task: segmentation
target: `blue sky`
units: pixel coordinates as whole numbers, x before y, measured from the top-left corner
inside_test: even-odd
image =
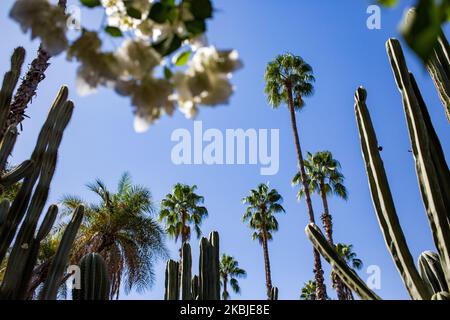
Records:
[[[349,201],[330,198],[330,210],[333,215],[335,241],[354,244],[354,248],[366,266],[377,265],[381,268],[381,289],[376,292],[385,299],[400,299],[409,297],[387,250],[374,213],[361,154],[353,108],[353,93],[360,84],[368,89],[368,104],[380,143],[384,148],[382,154],[398,213],[413,256],[427,249],[435,250],[419,193],[401,101],[385,52],[385,41],[390,37],[399,37],[397,27],[405,9],[413,1],[401,1],[402,5],[392,10],[382,10],[382,30],[368,30],[366,25],[368,1],[355,0],[341,1],[325,0],[319,1],[215,0],[217,11],[209,25],[208,35],[210,42],[220,48],[233,48],[238,50],[245,67],[232,77],[236,90],[229,105],[201,110],[197,120],[203,120],[203,128],[234,129],[233,128],[280,129],[280,170],[276,176],[261,176],[258,166],[247,165],[211,166],[204,165],[177,166],[171,163],[170,153],[174,143],[170,141],[170,135],[176,128],[186,128],[192,131],[193,123],[178,112],[171,118],[165,117],[144,134],[134,133],[130,102],[105,89],[86,97],[79,97],[75,90],[75,63],[67,62],[62,55],[54,58],[31,106],[11,162],[16,164],[29,157],[48,109],[60,85],[67,84],[76,107],[74,115],[62,142],[57,169],[52,183],[49,203],[57,202],[63,194],[77,194],[88,200],[97,200],[85,189],[85,184],[99,177],[113,189],[122,172],[129,171],[136,182],[150,188],[158,203],[176,182],[198,185],[198,192],[204,196],[210,215],[202,227],[205,234],[213,230],[220,231],[222,251],[235,256],[248,274],[247,279],[241,281],[242,299],[265,299],[265,284],[262,248],[251,240],[251,231],[240,221],[245,209],[240,200],[258,183],[267,181],[283,195],[286,214],[279,217],[280,229],[269,246],[274,285],[279,287],[281,299],[298,299],[302,284],[313,277],[311,246],[304,233],[307,217],[305,204],[296,202],[296,190],[289,184],[296,168],[295,152],[287,108],[272,110],[265,101],[263,76],[266,63],[277,55],[288,51],[300,55],[312,65],[316,78],[315,95],[307,100],[307,108],[297,115],[303,151],[330,150],[341,163],[349,192]],[[409,50],[404,48],[408,65],[416,76],[446,155],[450,153],[449,132],[443,109],[429,75]],[[20,31],[19,26],[7,17],[13,0],[1,2],[0,25],[3,35],[0,53],[0,74],[4,73],[13,48],[20,45],[27,49],[27,64],[34,57],[38,44]],[[156,267],[157,280],[152,289],[140,294],[121,295],[123,299],[162,299],[164,290],[164,261]],[[98,23],[91,12],[82,11],[87,23]],[[313,197],[316,216],[322,211],[320,199]],[[168,240],[173,258],[177,258],[177,245]],[[193,240],[194,262],[198,259],[198,241]],[[359,274],[365,279],[367,275],[364,268]],[[329,266],[324,262],[325,272],[329,275]]]

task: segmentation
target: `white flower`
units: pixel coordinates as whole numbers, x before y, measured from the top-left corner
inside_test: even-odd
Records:
[[[148,75],[153,73],[153,69],[161,63],[161,57],[149,44],[141,40],[125,40],[117,51],[115,55],[123,71],[122,72],[123,77],[131,77],[137,79],[141,79]]]
[[[68,44],[65,32],[66,30],[66,18],[64,12],[60,7],[53,5],[46,0],[17,0],[14,4],[10,12],[10,17],[18,22],[24,32],[31,30],[31,38],[34,39],[39,37],[45,50],[52,55],[56,55],[65,50]]]

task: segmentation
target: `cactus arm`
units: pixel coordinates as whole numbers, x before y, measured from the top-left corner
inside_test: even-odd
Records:
[[[414,299],[425,299],[429,298],[429,294],[415,267],[413,259],[409,250],[398,218],[382,160],[379,154],[377,138],[375,133],[365,101],[367,94],[364,88],[361,87],[357,89],[355,96],[355,110],[359,132],[362,152],[365,163],[372,199],[379,224],[381,228],[387,246],[390,252],[396,266],[410,295]]]
[[[209,300],[220,300],[220,246],[219,233],[215,231],[211,232],[209,237],[211,254],[211,276],[210,280],[211,286]]]
[[[81,274],[80,277],[80,288],[72,290],[72,296],[73,300],[109,300],[110,285],[107,268],[104,260],[100,254],[94,253],[89,253],[82,258],[79,265]]]
[[[178,300],[179,298],[179,263],[173,260],[169,260],[167,263],[166,268],[166,284],[165,289],[166,287],[165,296],[165,300]]]
[[[191,248],[189,243],[184,243],[182,249],[182,256],[180,264],[181,270],[181,284],[180,282],[181,288],[181,300],[192,300],[192,263]]]
[[[57,291],[61,283],[61,279],[63,278],[64,270],[66,266],[70,251],[83,218],[84,211],[84,207],[81,205],[75,209],[71,220],[67,226],[62,237],[56,253],[51,264],[48,275],[41,293],[41,299],[46,300],[55,300],[57,297]]]
[[[443,291],[448,293],[448,287],[446,282],[439,255],[433,252],[429,251],[425,251],[419,256],[418,263],[419,273],[422,278],[427,286],[429,290],[430,294],[435,294]]]
[[[278,288],[276,287],[272,287],[271,290],[270,296],[270,300],[278,300]]]
[[[435,245],[440,255],[446,278],[447,284],[450,285],[450,230],[445,200],[438,176],[440,175],[439,167],[434,164],[435,159],[432,155],[433,150],[428,128],[419,104],[419,100],[414,90],[400,44],[396,39],[388,39],[386,46],[392,69],[394,73],[398,87],[401,93],[411,142],[411,146],[416,166],[416,170],[422,197],[425,207],[432,232]]]
[[[7,221],[7,215],[9,210],[10,204],[10,203],[8,199],[3,199],[0,203],[0,230]]]
[[[2,86],[0,90],[0,141],[7,126],[7,121],[10,110],[10,105],[14,89],[16,87],[18,80],[20,76],[21,70],[25,57],[25,48],[19,47],[15,49],[11,58],[11,66],[10,70],[4,76]]]
[[[192,299],[194,300],[198,300],[199,288],[199,278],[196,274],[192,279],[192,285],[191,283],[192,293]]]
[[[6,131],[4,136],[2,140],[1,139],[0,152],[0,172],[4,171],[6,166],[7,160],[11,153],[15,144],[17,137],[17,128],[14,126],[10,126]]]
[[[34,169],[30,176],[26,177],[15,199],[12,204],[7,217],[9,228],[4,228],[0,229],[0,261],[2,261],[10,245],[16,234],[17,229],[26,211],[36,183],[41,172],[42,164],[42,160],[49,142],[53,133],[56,121],[61,117],[60,110],[66,102],[68,95],[68,88],[63,86],[60,90],[52,106],[45,122],[39,134],[36,145],[31,157],[34,164]],[[70,104],[65,106],[70,108]]]
[[[30,174],[33,170],[33,161],[31,160],[26,160],[12,170],[3,175],[0,179],[0,184],[5,187],[11,186],[24,178]]]
[[[305,231],[307,236],[314,246],[320,253],[331,265],[334,271],[348,287],[352,289],[362,300],[381,300],[381,298],[371,290],[368,287],[362,279],[358,276],[354,270],[347,266],[347,265],[325,238],[319,228],[315,224],[311,223],[306,226]]]

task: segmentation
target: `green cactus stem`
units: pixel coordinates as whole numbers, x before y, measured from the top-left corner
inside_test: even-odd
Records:
[[[448,292],[448,288],[447,284],[445,280],[445,276],[442,268],[439,255],[433,252],[429,251],[424,251],[420,256],[418,260],[418,265],[419,273],[422,278],[427,285],[431,294],[435,294],[443,291]]]
[[[73,300],[109,300],[110,285],[107,268],[104,260],[101,255],[94,253],[89,253],[82,258],[79,265],[81,274],[80,275],[80,288],[72,290],[72,296]]]
[[[192,263],[191,248],[189,243],[184,243],[182,248],[181,255],[180,269],[181,277],[180,282],[181,300],[192,300]]]
[[[166,265],[165,288],[165,300],[178,300],[179,298],[179,263],[173,260],[169,260]]]
[[[381,300],[381,298],[369,288],[366,284],[357,274],[354,270],[350,268],[337,252],[329,243],[325,238],[319,228],[315,224],[311,223],[305,229],[307,236],[314,246],[332,267],[334,271],[346,285],[350,288],[363,300]]]
[[[437,293],[433,295],[431,300],[450,300],[450,293],[448,292],[440,292],[438,293]]]
[[[272,287],[271,289],[270,296],[270,300],[278,300],[278,288],[276,287]]]
[[[10,171],[1,176],[0,181],[0,185],[7,187],[12,185],[18,182],[30,174],[33,170],[33,161],[29,160],[26,160],[19,165],[15,167]]]
[[[66,227],[66,228],[60,242],[56,253],[52,260],[48,275],[43,287],[40,298],[43,300],[56,300],[57,296],[57,292],[63,278],[64,271],[66,267],[70,251],[83,218],[84,211],[84,207],[81,205],[75,209],[71,220]]]
[[[355,93],[355,110],[359,132],[362,152],[365,163],[372,199],[376,215],[387,246],[405,285],[411,297],[418,300],[430,298],[428,291],[419,274],[414,264],[413,258],[408,248],[406,240],[398,218],[383,163],[378,150],[378,142],[366,104],[367,91],[360,86]]]
[[[434,153],[436,147],[439,143],[430,132],[434,132],[431,122],[426,121],[427,115],[423,113],[426,108],[418,90],[415,86],[412,75],[408,71],[403,53],[399,42],[395,39],[389,39],[386,44],[387,51],[398,88],[402,96],[404,109],[408,126],[411,143],[411,148],[414,158],[422,197],[425,207],[432,232],[434,242],[440,256],[447,283],[450,287],[450,238],[449,215],[448,209],[450,208],[448,189],[450,181],[444,178],[449,176],[449,169],[444,160]]]

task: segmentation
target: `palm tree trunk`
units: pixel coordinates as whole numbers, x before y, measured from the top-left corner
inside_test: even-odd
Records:
[[[320,181],[320,193],[323,205],[324,211],[323,215],[321,216],[323,225],[327,239],[330,245],[334,247],[332,232],[332,217],[329,213],[329,209],[327,199],[324,180]],[[342,281],[337,274],[333,272],[332,275],[332,281],[336,290],[337,296],[339,300],[347,300],[347,296],[344,291],[344,285]]]
[[[304,189],[305,197],[307,205],[310,223],[315,223],[314,213],[308,184],[305,182],[307,181],[304,163],[304,160],[302,154],[297,126],[293,100],[292,93],[292,89],[288,84],[287,88],[291,124],[294,136],[299,168],[301,173],[301,178]],[[313,249],[314,261],[314,267],[315,279],[317,286],[317,300],[325,300],[327,296],[324,281],[320,255],[316,249]]]
[[[51,56],[41,45],[38,50],[37,57],[31,62],[30,67],[17,90],[10,107],[7,124],[4,128],[0,128],[0,137],[3,137],[6,128],[11,125],[17,125],[23,121],[25,117],[25,110],[28,104],[36,94],[37,87],[41,81],[45,79],[45,72],[50,64],[49,61]],[[64,11],[66,8],[67,0],[59,0],[58,4]]]
[[[228,281],[228,277],[225,275],[223,279],[223,300],[228,300],[228,296],[229,296],[227,289]]]
[[[268,250],[268,243],[266,233],[264,229],[263,241],[262,242],[264,255],[265,265],[266,280],[267,296],[269,300],[272,287],[271,272],[270,262]]]

